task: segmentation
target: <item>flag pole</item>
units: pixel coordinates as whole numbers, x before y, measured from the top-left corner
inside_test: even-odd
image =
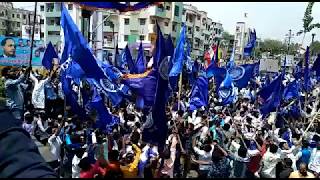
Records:
[[[180,110],[180,103],[181,97],[182,83],[182,71],[180,74],[179,81],[179,85],[178,100],[178,110]]]
[[[31,44],[30,58],[29,61],[29,67],[32,67],[32,62],[33,46],[34,42],[35,26],[36,22],[37,10],[37,2],[35,2],[34,14],[33,25],[32,37]]]

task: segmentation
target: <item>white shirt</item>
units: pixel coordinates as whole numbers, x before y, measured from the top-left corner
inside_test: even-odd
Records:
[[[45,93],[44,89],[45,85],[49,80],[49,78],[47,78],[44,80],[37,81],[39,80],[31,73],[30,74],[30,78],[33,80],[34,84],[34,88],[32,92],[32,104],[33,104],[35,108],[44,109],[45,107]]]
[[[50,151],[54,157],[55,159],[53,160],[57,160],[59,161],[61,160],[60,156],[61,150],[61,146],[63,142],[62,141],[58,135],[57,137],[54,133],[48,140],[49,145],[50,147]]]
[[[274,154],[272,153],[268,150],[264,155],[262,159],[263,165],[261,172],[265,176],[269,176],[271,178],[276,178],[276,166],[280,159],[280,155],[278,154]]]
[[[313,149],[315,150],[313,151],[311,156],[311,160],[309,164],[309,169],[318,173],[320,173],[320,150]]]
[[[79,166],[80,160],[88,156],[88,154],[89,153],[85,152],[82,157],[83,158],[78,158],[75,154],[72,160],[72,178],[80,178],[80,172],[81,170]]]
[[[215,146],[211,145],[212,148],[210,152],[207,152],[198,148],[199,147],[194,147],[194,151],[199,155],[199,160],[206,161],[211,161],[212,153],[214,149],[214,147]],[[204,164],[200,164],[199,167],[200,170],[209,170],[211,165],[210,164],[208,165]]]

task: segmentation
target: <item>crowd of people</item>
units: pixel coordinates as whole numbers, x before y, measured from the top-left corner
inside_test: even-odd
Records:
[[[120,118],[120,122],[112,128],[111,133],[106,133],[95,127],[96,114],[90,114],[89,118],[84,120],[72,111],[70,106],[65,105],[63,93],[57,70],[53,70],[44,75],[31,68],[4,67],[1,74],[5,79],[5,85],[7,104],[15,118],[23,121],[22,126],[30,135],[45,146],[49,147],[53,160],[47,163],[61,177],[84,178],[153,178],[157,177],[164,178],[193,178],[197,177],[210,178],[304,178],[319,177],[320,169],[320,128],[318,119],[311,124],[311,120],[316,117],[320,107],[319,100],[319,84],[315,84],[312,93],[308,94],[307,108],[300,108],[300,117],[294,117],[291,112],[290,102],[283,102],[278,111],[264,117],[260,114],[259,109],[258,98],[254,96],[265,83],[261,80],[256,80],[258,87],[250,85],[240,91],[237,103],[222,107],[215,92],[210,94],[208,107],[193,111],[189,110],[189,97],[191,87],[184,83],[180,98],[175,93],[170,97],[167,108],[167,114],[169,131],[164,149],[159,149],[157,145],[144,142],[142,136],[145,121],[144,114],[130,102],[123,102],[117,109],[108,105],[110,112]]]

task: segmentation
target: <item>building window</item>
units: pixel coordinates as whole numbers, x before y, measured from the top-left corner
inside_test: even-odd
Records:
[[[5,22],[2,22],[2,26],[5,26]]]
[[[17,22],[17,27],[20,27],[21,24],[19,23],[21,22]]]
[[[172,31],[174,31],[175,33],[176,29],[176,24],[172,24]]]
[[[44,38],[44,32],[41,32],[40,37],[40,38]]]
[[[60,26],[60,17],[56,17],[55,20],[56,24],[55,22],[55,25]]]
[[[192,15],[190,14],[189,13],[189,18],[188,18],[190,23],[193,23]]]
[[[60,31],[48,31],[48,35],[53,35],[60,36]]]
[[[168,22],[164,22],[165,26],[169,26],[169,23]]]
[[[44,10],[44,5],[41,5],[40,7],[40,11],[43,12]]]
[[[47,12],[53,12],[54,8],[54,3],[48,3],[47,6]]]
[[[124,24],[127,25],[129,25],[130,21],[129,22],[129,18],[125,18],[124,20]]]
[[[139,18],[140,25],[145,25],[146,23],[146,18]]]
[[[166,6],[166,10],[170,11],[170,6]]]
[[[26,15],[24,13],[23,15],[23,19],[26,19]]]
[[[198,14],[197,19],[198,20],[200,20],[200,16]]]
[[[20,14],[17,14],[17,18],[20,18]]]
[[[68,4],[68,10],[72,10],[73,8],[73,4]]]
[[[183,9],[182,15],[185,15],[186,11],[187,10]]]
[[[4,16],[4,12],[2,11],[1,10],[0,16],[3,17]]]
[[[196,31],[199,32],[200,31],[200,27],[196,26]]]
[[[151,24],[155,24],[156,22],[156,20],[155,19],[151,19]]]
[[[174,16],[179,16],[179,6],[176,5],[175,8],[174,12]]]
[[[15,18],[15,14],[12,14],[12,18]]]
[[[124,35],[124,41],[128,41],[129,36],[128,35]]]
[[[188,34],[192,34],[192,28],[190,27],[188,27]]]
[[[139,39],[141,40],[139,41],[144,41],[145,40],[145,36],[144,35],[140,35]]]
[[[158,7],[159,10],[160,8],[160,11],[164,11],[164,7],[163,4],[159,4]]]
[[[44,19],[40,19],[40,24],[44,24]]]

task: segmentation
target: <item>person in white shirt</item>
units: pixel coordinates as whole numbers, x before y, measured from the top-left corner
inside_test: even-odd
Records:
[[[265,154],[264,155],[261,162],[262,162],[261,175],[262,178],[276,178],[276,167],[277,163],[281,160],[280,157],[280,156],[277,152],[278,150],[278,146],[274,144],[271,144],[269,148]]]
[[[86,157],[88,157],[88,153],[86,152],[82,153],[82,149],[77,149],[76,153],[73,158],[72,161],[72,178],[80,178],[80,174],[81,168],[80,169],[79,164],[81,160],[82,159]]]
[[[34,76],[32,72],[31,71],[30,76],[31,79],[34,83],[34,88],[32,92],[32,103],[36,109],[44,109],[45,107],[45,85],[51,78],[49,77],[45,79],[41,79],[39,80]]]
[[[59,167],[59,164],[61,160],[61,146],[63,143],[61,139],[58,135],[59,133],[59,129],[55,128],[53,130],[53,134],[49,137],[48,141],[50,150],[50,152],[53,156],[53,161],[49,163],[53,169],[55,169]]]

